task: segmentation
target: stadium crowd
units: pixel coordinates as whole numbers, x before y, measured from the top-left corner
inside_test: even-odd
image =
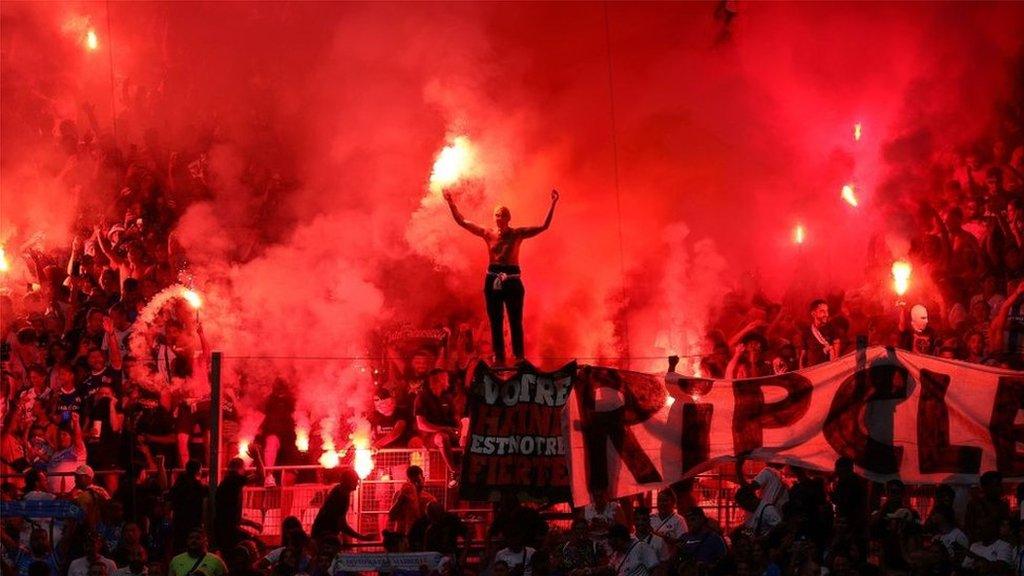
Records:
[[[61,120],[54,136],[42,130],[39,145],[55,148],[54,179],[82,201],[70,244],[56,247],[35,236],[7,253],[23,259],[34,280],[0,294],[3,421],[0,461],[4,503],[21,502],[26,513],[3,517],[3,571],[16,576],[189,576],[326,574],[347,539],[363,537],[342,523],[307,534],[295,519],[286,520],[280,546],[265,552],[256,540],[239,537],[241,492],[245,485],[276,482],[259,470],[253,479],[238,460],[220,487],[212,553],[204,522],[202,465],[209,453],[209,400],[180,394],[182,381],[205,381],[207,348],[201,325],[180,298],[165,306],[141,339],[132,337],[145,304],[164,289],[182,281],[187,261],[171,232],[186,206],[211,194],[206,157],[213,140],[198,138],[192,150],[168,154],[155,131],[141,133],[138,145],[120,146],[102,133],[88,108],[89,128]],[[497,505],[481,569],[495,576],[659,576],[699,574],[1024,574],[1020,510],[1011,512],[998,475],[988,474],[965,506],[955,507],[953,490],[940,486],[931,510],[915,510],[897,480],[874,492],[841,460],[831,476],[766,468],[750,483],[740,475],[734,500],[747,514],[739,529],[724,531],[694,503],[692,489],[658,493],[652,510],[630,500],[625,507],[598,494],[595,503],[577,511],[567,530],[551,529],[536,508],[509,499]],[[727,294],[710,324],[701,369],[708,377],[751,377],[784,372],[836,359],[856,346],[856,338],[968,362],[1014,368],[1024,367],[1024,148],[1018,116],[1011,129],[952,160],[936,159],[937,186],[903,210],[916,225],[907,257],[932,289],[924,301],[891,307],[876,288],[829,295],[798,307],[771,302],[752,284]],[[376,447],[438,447],[453,471],[465,395],[457,365],[425,362],[410,379],[393,379],[377,390],[369,415]],[[445,576],[465,569],[467,527],[423,491],[422,473],[412,470],[392,509],[388,548],[439,551],[447,558],[436,570]],[[286,386],[267,404],[283,418],[268,418],[261,443],[276,435],[281,451],[294,443]],[[871,242],[868,276],[885,278],[894,255],[878,240]],[[282,185],[276,175],[253,167],[244,178],[256,190]],[[290,461],[276,449],[267,464]],[[347,511],[344,488],[333,502]],[[131,99],[125,117],[139,114]]]

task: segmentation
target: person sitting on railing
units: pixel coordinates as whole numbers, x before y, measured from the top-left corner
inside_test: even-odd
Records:
[[[452,450],[458,443],[459,426],[455,416],[453,398],[449,389],[448,373],[442,369],[435,369],[430,372],[427,383],[416,397],[414,413],[416,417],[416,424],[427,447],[440,449],[442,457],[449,472],[454,473],[455,469]]]
[[[372,431],[372,443],[375,448],[402,448],[407,446],[412,447],[422,447],[422,441],[415,437],[415,427],[412,414],[411,406],[405,403],[398,403],[389,390],[380,387],[376,392],[373,404],[373,410],[368,418]]]

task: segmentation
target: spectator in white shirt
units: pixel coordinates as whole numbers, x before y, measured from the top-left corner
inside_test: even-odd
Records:
[[[611,552],[608,564],[604,567],[590,571],[592,576],[649,576],[660,573],[658,558],[652,548],[643,542],[631,536],[627,527],[622,524],[615,524],[608,529],[608,539]]]
[[[782,508],[788,500],[788,488],[779,471],[769,465],[763,468],[754,478],[750,483],[751,486],[758,490],[761,501],[765,502],[774,506],[778,509]]]
[[[669,489],[660,491],[657,498],[657,514],[651,517],[651,527],[654,533],[662,538],[672,546],[689,531],[685,520],[676,510],[677,499],[674,492]]]
[[[111,576],[117,569],[116,564],[110,559],[102,556],[101,552],[103,545],[102,537],[98,533],[90,532],[85,536],[85,556],[79,558],[72,561],[69,567],[67,576]],[[93,574],[93,568],[96,565],[103,565],[106,567],[104,573],[100,574]]]
[[[671,551],[665,540],[653,532],[651,525],[651,514],[649,508],[645,507],[638,507],[634,509],[634,518],[635,524],[634,529],[635,535],[635,539],[649,546],[655,554],[659,564],[665,563],[671,557]]]
[[[592,537],[598,540],[602,540],[606,537],[609,526],[616,524],[625,524],[625,516],[619,503],[615,501],[608,501],[606,490],[597,490],[592,493],[593,501],[584,508],[583,515],[589,524]]]
[[[510,532],[508,535],[508,547],[502,549],[497,552],[492,563],[492,572],[494,563],[503,562],[508,566],[510,576],[531,576],[532,572],[531,567],[531,561],[536,549],[524,545],[524,539],[522,535],[517,532]]]
[[[769,503],[763,498],[759,499],[750,485],[738,489],[735,496],[737,504],[748,513],[740,529],[746,534],[755,538],[765,538],[777,526],[781,523],[781,516],[775,506]]]
[[[993,523],[983,524],[982,540],[972,543],[964,558],[963,567],[973,570],[972,574],[997,576],[1011,574],[1012,566],[1015,559],[1013,547],[1005,541],[998,538],[998,528]]]
[[[957,565],[963,562],[963,552],[969,547],[969,542],[965,533],[956,526],[946,509],[938,507],[931,512],[930,521],[935,527],[936,533],[934,540],[942,545],[953,565]]]

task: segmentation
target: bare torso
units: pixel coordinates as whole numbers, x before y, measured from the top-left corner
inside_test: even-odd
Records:
[[[549,227],[559,195],[556,190],[552,190],[552,202],[544,222],[541,226],[525,227],[514,228],[508,225],[510,215],[507,208],[499,207],[495,212],[495,220],[496,226],[492,228],[485,228],[466,220],[458,210],[450,194],[445,193],[445,197],[456,223],[473,234],[484,239],[488,248],[489,265],[518,266],[519,262],[519,248],[522,240],[538,235]]]
[[[495,229],[487,230],[483,237],[488,247],[489,264],[506,265],[519,265],[519,248],[525,236],[519,229],[509,227],[503,230]]]

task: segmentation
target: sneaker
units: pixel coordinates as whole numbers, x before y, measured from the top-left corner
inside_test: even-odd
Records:
[[[458,486],[458,480],[457,475],[453,472],[449,472],[449,479],[447,483],[447,488],[454,488]]]
[[[273,475],[268,474],[264,480],[264,488],[273,488],[277,486],[276,481]]]

